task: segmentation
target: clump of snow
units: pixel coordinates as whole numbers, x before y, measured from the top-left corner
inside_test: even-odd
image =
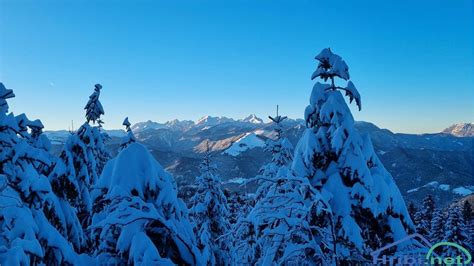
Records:
[[[439,186],[439,182],[435,181],[431,181],[433,182],[430,182],[423,186],[426,187],[430,186],[436,188]]]
[[[259,130],[255,130],[254,133],[257,135],[265,135],[265,136],[269,134],[271,134],[271,132],[263,129],[257,129]]]
[[[242,184],[246,183],[247,179],[242,177],[238,177],[230,179],[225,182],[227,184],[231,183],[238,184]]]
[[[445,191],[449,191],[450,187],[450,185],[446,184],[440,184],[439,187],[440,189]]]
[[[230,147],[222,153],[227,154],[233,156],[237,156],[243,152],[257,147],[265,147],[265,141],[258,137],[256,134],[252,133],[246,133],[246,134],[233,143]]]
[[[462,196],[466,196],[471,194],[474,193],[474,191],[471,190],[465,187],[457,187],[452,190],[453,193],[458,194]]]

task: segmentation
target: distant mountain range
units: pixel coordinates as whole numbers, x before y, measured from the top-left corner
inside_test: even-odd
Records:
[[[175,120],[164,123],[149,121],[137,123],[131,127],[138,140],[147,146],[163,166],[174,175],[178,183],[182,185],[193,183],[207,142],[213,152],[214,160],[220,170],[220,174],[227,187],[233,189],[246,189],[251,192],[256,188],[250,184],[244,188],[240,186],[246,178],[255,176],[261,166],[271,158],[263,150],[266,139],[274,137],[273,126],[253,114],[243,119],[235,120],[230,118],[206,116],[195,122],[187,120],[183,121]],[[460,124],[454,125],[439,133],[433,134],[398,134],[366,122],[356,122],[356,129],[363,134],[369,134],[379,156],[387,169],[394,177],[402,193],[408,201],[420,202],[427,193],[432,193],[443,206],[454,200],[474,192],[474,130],[472,124]],[[284,122],[285,134],[295,146],[305,128],[303,119],[286,119]],[[47,136],[52,140],[57,152],[68,135],[69,131],[46,131]],[[121,136],[126,133],[122,130],[107,131],[112,138],[108,145],[115,152]]]
[[[217,125],[231,123],[244,125],[249,123],[252,124],[264,124],[264,121],[260,118],[253,114],[252,114],[247,117],[243,119],[237,120],[231,119],[233,118],[221,117],[205,116],[201,118],[195,122],[190,120],[185,120],[181,121],[177,119],[163,123],[154,122],[149,120],[145,122],[141,122],[137,123],[132,126],[132,131],[137,132],[144,131],[150,129],[160,129],[165,128],[177,130],[181,130],[185,131],[194,128],[201,128],[215,126]]]

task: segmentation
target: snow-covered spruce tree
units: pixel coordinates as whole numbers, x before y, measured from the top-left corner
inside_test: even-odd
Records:
[[[437,243],[443,241],[444,237],[444,231],[445,219],[442,211],[438,209],[436,209],[433,214],[433,218],[431,222],[431,228],[430,228],[428,236],[432,244]]]
[[[277,108],[277,113],[275,117],[268,116],[270,117],[268,118],[274,122],[275,139],[268,139],[266,144],[265,151],[271,153],[272,157],[271,161],[260,169],[258,175],[254,178],[250,179],[248,182],[254,181],[258,181],[258,188],[256,192],[255,200],[258,201],[262,199],[266,194],[273,183],[276,175],[278,171],[282,166],[286,166],[292,162],[293,156],[293,146],[287,138],[282,136],[283,130],[281,123],[283,121],[288,117],[284,116],[280,116],[278,113],[278,105]]]
[[[468,248],[471,252],[471,254],[474,254],[474,213],[472,208],[472,204],[467,200],[465,200],[462,206],[462,216],[464,220],[464,222],[466,226],[466,235],[468,236],[468,240],[466,244],[466,248]]]
[[[471,219],[471,220],[468,226],[468,235],[469,239],[468,243],[468,247],[470,250],[471,254],[473,254],[474,252],[474,219]]]
[[[258,202],[248,216],[239,218],[233,229],[233,264],[238,265],[329,265],[333,263],[331,255],[333,246],[331,227],[331,211],[329,206],[321,197],[319,193],[311,185],[306,177],[298,177],[292,174],[284,165],[279,170],[267,194]]]
[[[251,210],[255,206],[255,202],[254,198],[249,195],[245,192],[237,191],[231,191],[227,189],[224,189],[224,193],[227,199],[229,210],[230,215],[229,217],[229,221],[232,225],[235,224],[240,217],[245,217]]]
[[[191,202],[190,201],[192,197],[195,193],[197,189],[195,185],[193,184],[179,184],[178,182],[178,197],[182,199],[189,208],[191,206]]]
[[[435,211],[436,207],[434,200],[432,195],[429,194],[423,199],[423,203],[421,207],[417,212],[415,215],[415,219],[416,229],[417,233],[428,237],[431,227],[431,222],[433,219],[433,215]]]
[[[103,107],[100,101],[99,102],[100,90],[102,89],[102,85],[98,84],[96,84],[94,90],[94,92],[89,96],[89,100],[86,105],[84,109],[86,110],[86,119],[87,123],[91,122],[92,121],[94,123],[98,122],[99,126],[101,123],[100,116],[105,114]]]
[[[418,211],[418,209],[412,201],[411,201],[408,206],[408,212],[410,216],[411,220],[415,222],[414,219],[415,221],[415,216]]]
[[[56,205],[59,201],[52,191],[48,178],[41,172],[51,165],[50,157],[42,147],[48,147],[49,143],[46,138],[38,139],[35,128],[39,128],[41,123],[39,120],[31,121],[23,114],[16,117],[11,113],[8,114],[8,105],[6,100],[14,97],[12,90],[6,89],[4,85],[0,82],[0,214],[0,265],[33,265],[44,264],[48,265],[78,263],[78,257],[68,242],[55,227],[61,227],[74,226],[67,223],[67,213],[63,212],[61,206]],[[51,212],[49,206],[56,207]],[[31,127],[31,134],[26,128]]]
[[[467,225],[474,217],[473,216],[473,211],[472,206],[468,200],[465,200],[462,206],[462,214],[463,218]]]
[[[75,208],[72,207],[70,203],[60,198],[53,192],[46,194],[42,199],[42,207],[44,215],[51,225],[69,241],[78,252],[84,243],[84,233],[77,216]],[[19,135],[28,142],[37,158],[41,158],[41,160],[32,160],[31,163],[39,175],[48,176],[51,172],[55,163],[59,159],[50,153],[51,144],[48,138],[42,134],[43,125],[40,120],[30,121],[24,113],[16,117],[19,129]]]
[[[390,174],[384,167],[375,152],[369,136],[365,135],[361,137],[354,127],[354,120],[349,108],[344,99],[342,92],[361,109],[361,99],[359,93],[349,78],[348,66],[340,56],[334,54],[328,47],[315,57],[319,63],[317,69],[312,75],[312,79],[320,79],[324,83],[318,82],[314,85],[310,98],[310,102],[305,111],[306,129],[296,148],[292,168],[297,175],[309,178],[311,183],[325,198],[330,204],[333,214],[337,239],[336,252],[339,256],[349,259],[362,255],[370,259],[370,252],[404,237],[414,229],[404,201],[399,190]],[[348,82],[345,86],[340,85],[341,80]]]
[[[110,158],[110,154],[105,148],[104,143],[110,138],[107,134],[101,130],[104,123],[99,116],[104,115],[104,110],[100,101],[99,102],[100,91],[102,88],[102,84],[96,84],[93,92],[89,98],[89,100],[84,108],[86,112],[86,123],[82,127],[89,125],[92,120],[92,124],[97,124],[97,127],[92,127],[92,134],[91,142],[94,141],[92,152],[96,159],[97,174],[100,175],[105,165]],[[85,137],[84,139],[87,145],[87,140]],[[77,132],[80,133],[81,129]]]
[[[102,106],[99,100],[101,85],[96,83],[94,92],[91,96],[85,108],[86,112],[86,122],[75,132],[69,136],[60,155],[60,160],[57,161],[52,172],[49,176],[54,191],[61,199],[69,202],[76,210],[80,222],[84,231],[88,227],[90,223],[92,203],[91,203],[89,191],[98,178],[106,162],[110,156],[105,146],[105,136],[101,129],[101,124],[100,115],[104,114]],[[81,250],[90,248],[90,243],[81,242]],[[90,122],[98,124],[94,126]]]
[[[139,265],[193,265],[200,264],[200,253],[197,247],[192,227],[188,219],[188,211],[183,201],[177,197],[176,185],[171,175],[167,173],[153,157],[146,147],[138,143],[131,143],[114,158],[107,163],[101,176],[91,192],[94,205],[91,229],[96,248],[95,255],[101,264],[122,265],[128,264]]]
[[[201,175],[196,178],[196,186],[197,190],[190,201],[190,218],[196,228],[194,228],[197,238],[197,243],[198,247],[201,252],[204,264],[209,265],[228,265],[230,261],[229,246],[223,236],[227,234],[230,228],[229,215],[229,209],[226,197],[223,192],[220,177],[218,176],[216,166],[212,163],[210,150],[208,145],[200,166]]]
[[[125,149],[129,144],[136,142],[136,139],[131,129],[131,124],[128,119],[128,117],[127,116],[124,120],[122,125],[124,125],[125,126],[127,135],[122,138],[119,149],[120,151]]]
[[[468,238],[468,229],[466,225],[462,216],[462,210],[460,206],[454,206],[449,208],[444,230],[445,232],[443,240],[449,242],[457,243],[463,245],[464,243],[468,244],[469,239]],[[448,257],[455,257],[459,255],[459,250],[447,247],[444,247],[444,255]]]

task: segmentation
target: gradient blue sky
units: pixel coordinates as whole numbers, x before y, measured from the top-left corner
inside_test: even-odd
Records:
[[[103,85],[101,100],[105,109],[106,128],[119,128],[124,117],[129,115],[131,123],[150,119],[161,122],[175,118],[195,120],[207,114],[240,118],[252,113],[265,118],[279,104],[283,113],[293,118],[302,117],[313,83],[309,77],[317,65],[313,58],[322,48],[329,47],[344,58],[349,65],[352,79],[362,95],[363,111],[354,113],[355,119],[368,121],[397,132],[437,132],[453,123],[474,121],[473,0],[349,1],[113,1],[50,1],[2,0],[0,4],[0,80],[18,96],[9,102],[12,111],[18,114],[24,112],[31,118],[40,118],[48,129],[66,129],[73,119],[77,125],[85,121],[83,108],[97,81]]]

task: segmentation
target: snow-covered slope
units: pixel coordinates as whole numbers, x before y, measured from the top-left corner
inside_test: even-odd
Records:
[[[233,156],[237,156],[243,152],[257,147],[264,147],[265,145],[265,141],[263,140],[255,134],[253,133],[247,133],[239,139],[232,144],[229,148],[224,151],[224,153]]]
[[[472,123],[462,123],[458,124],[455,124],[445,129],[442,133],[450,134],[459,137],[473,137],[474,135],[474,124]]]

